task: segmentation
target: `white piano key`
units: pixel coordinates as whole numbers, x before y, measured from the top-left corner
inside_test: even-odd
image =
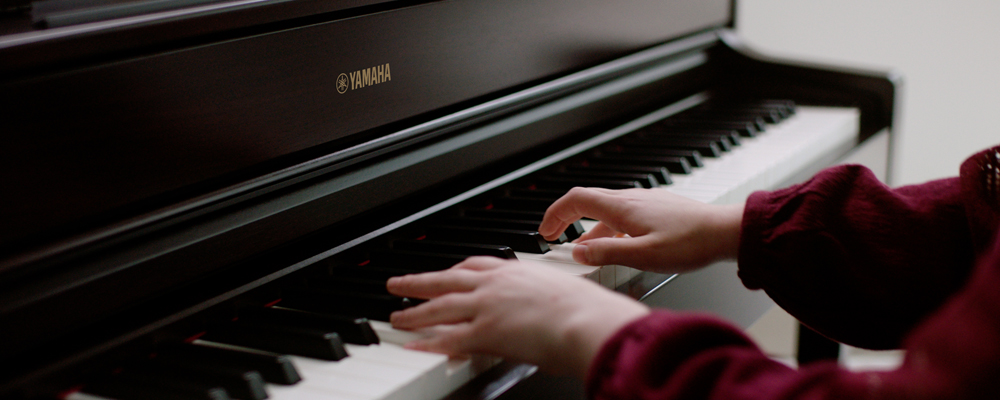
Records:
[[[584,229],[584,231],[589,231],[593,229],[598,223],[598,221],[590,219],[584,219],[580,220],[581,224]]]
[[[572,257],[572,250],[576,245],[571,243],[556,245],[550,245],[551,251],[544,254],[538,254],[515,252],[515,255],[521,260],[536,262],[572,275],[581,276],[601,284],[602,272],[600,267],[583,265],[576,262]]]
[[[283,385],[268,384],[264,387],[269,396],[268,400],[366,400],[362,397],[339,393],[333,393],[320,389],[299,385],[291,385],[287,386]]]
[[[298,385],[312,388],[334,394],[353,396],[369,399],[419,399],[425,396],[425,379],[434,374],[435,365],[429,365],[424,368],[402,366],[398,363],[392,363],[390,359],[368,359],[360,357],[349,357],[336,362],[292,356],[292,360],[298,369],[303,380]],[[438,363],[435,368],[444,369],[447,363]],[[384,345],[374,345],[379,348]]]
[[[621,286],[627,284],[629,280],[633,277],[632,268],[630,268],[625,266],[617,265],[612,266],[615,271],[615,282],[612,288],[616,288]]]
[[[458,388],[481,373],[500,362],[500,358],[480,355],[469,357],[456,357],[446,358],[445,368],[426,376],[427,381],[425,391],[432,398],[439,398]],[[427,336],[437,329],[451,329],[448,327],[438,327],[431,329],[415,331],[403,331],[392,328],[390,324],[378,321],[372,321],[372,327],[384,341],[391,341],[392,344],[401,346],[410,341]],[[438,354],[412,351],[400,348],[401,350],[413,353],[405,357],[445,357]]]
[[[612,264],[607,266],[603,266],[599,268],[600,272],[599,281],[600,284],[610,289],[613,289],[617,287],[616,285],[618,281],[616,275],[616,268]]]
[[[443,355],[404,349],[401,344],[420,336],[413,333],[393,329],[386,322],[373,321],[373,327],[380,336],[387,336],[399,342],[395,343],[383,340],[383,344],[366,346],[345,344],[349,357],[336,362],[297,356],[289,356],[303,380],[292,386],[268,385],[268,390],[274,390],[281,398],[296,399],[296,394],[303,390],[303,398],[323,398],[352,400],[371,399],[387,400],[404,399],[439,399],[440,388],[448,384],[448,357]],[[224,345],[198,340],[203,344],[240,349],[246,349],[238,346]]]

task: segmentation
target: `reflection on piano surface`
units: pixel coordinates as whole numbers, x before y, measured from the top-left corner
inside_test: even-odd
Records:
[[[334,2],[318,1],[216,3],[222,9],[177,11],[35,31],[9,16],[0,44],[4,112],[10,144],[0,155],[17,167],[0,173],[0,185],[16,188],[0,215],[11,222],[0,235],[0,354],[7,362],[0,372],[0,396],[78,399],[454,399],[579,397],[582,387],[535,373],[533,367],[487,357],[455,358],[403,349],[403,344],[424,332],[397,331],[386,323],[389,313],[422,301],[388,295],[384,282],[391,276],[448,268],[471,254],[541,262],[659,307],[694,307],[749,324],[771,304],[761,293],[725,289],[733,282],[660,275],[620,266],[587,267],[571,260],[572,241],[595,223],[581,220],[556,241],[546,242],[536,231],[546,207],[573,186],[665,190],[708,203],[736,203],[754,191],[796,182],[862,147],[884,144],[892,122],[893,82],[880,74],[777,64],[742,49],[726,25],[732,19],[730,1],[636,2],[621,6],[582,1],[571,9],[559,2]],[[339,75],[373,65],[392,65],[392,79],[353,91],[337,84]],[[523,39],[493,50],[483,47],[503,35]],[[680,286],[703,294],[673,302]],[[606,18],[600,26],[580,26],[580,20]]]

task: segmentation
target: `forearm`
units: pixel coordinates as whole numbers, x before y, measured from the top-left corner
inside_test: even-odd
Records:
[[[855,166],[828,169],[804,184],[771,193],[756,193],[750,197],[744,215],[739,257],[740,276],[748,288],[762,288],[780,305],[808,325],[836,339],[860,346],[878,348],[897,347],[903,334],[961,286],[972,263],[973,251],[959,191],[957,179],[931,182],[925,185],[891,189],[883,185],[867,170]]]
[[[806,370],[798,371],[770,359],[734,326],[710,316],[659,311],[627,326],[610,339],[602,349],[590,371],[586,383],[589,397],[596,400],[625,399],[732,399],[751,398],[759,400],[779,400],[857,397],[838,397],[833,391],[851,391],[855,385],[849,382],[850,377],[831,363],[812,367]]]
[[[1000,239],[996,239],[992,250],[980,257],[974,275],[962,289],[909,333],[905,341],[907,354],[903,365],[893,371],[871,372],[853,372],[842,369],[834,362],[819,362],[792,369],[771,360],[761,352],[735,327],[711,317],[660,311],[629,324],[610,338],[595,359],[586,383],[591,398],[644,400],[699,399],[809,400],[830,399],[1000,399],[1000,390],[995,383],[1000,370],[1000,290]]]

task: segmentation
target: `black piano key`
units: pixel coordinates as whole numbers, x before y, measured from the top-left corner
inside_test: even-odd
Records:
[[[707,139],[682,138],[664,137],[655,137],[653,138],[644,138],[632,140],[623,143],[622,146],[626,148],[636,147],[672,148],[684,150],[695,150],[705,157],[720,157],[724,151],[729,151],[730,147],[727,140],[722,141]],[[719,142],[727,144],[720,146]]]
[[[256,324],[264,324],[284,326],[337,333],[344,342],[361,345],[379,344],[379,338],[366,318],[351,317],[316,313],[291,309],[271,307],[262,307],[242,310],[241,309],[240,320]],[[384,281],[381,286],[385,287]]]
[[[537,232],[540,222],[532,221],[480,218],[470,217],[457,217],[442,221],[442,224],[453,226],[461,226],[491,228],[508,229],[530,231]],[[566,243],[571,240],[564,234],[555,240],[548,243],[561,244]]]
[[[452,241],[465,243],[496,244],[509,246],[514,250],[529,253],[541,254],[549,251],[548,242],[536,231],[469,227],[451,226],[432,226],[427,229],[427,236],[433,240]]]
[[[584,233],[584,229],[582,225],[579,221],[575,221],[567,227],[567,228],[564,232],[569,240],[572,241],[577,239]]]
[[[790,116],[795,114],[796,108],[796,103],[792,100],[769,99],[765,100],[761,100],[751,103],[753,106],[766,107],[780,110],[782,112]]]
[[[693,168],[686,158],[682,157],[665,157],[635,156],[620,154],[602,154],[600,155],[595,155],[589,163],[597,165],[612,163],[618,163],[622,165],[647,166],[660,167],[666,168],[670,172],[676,174],[690,174]]]
[[[606,152],[610,154],[637,155],[642,156],[656,156],[683,157],[687,159],[689,164],[693,167],[702,167],[706,165],[702,160],[702,154],[697,150],[685,150],[666,147],[662,147],[653,145],[647,146],[617,146]],[[720,153],[716,152],[712,157],[718,157]]]
[[[724,134],[714,133],[684,132],[652,132],[638,136],[628,137],[622,142],[626,144],[634,144],[643,143],[649,140],[669,139],[672,140],[685,140],[708,141],[714,142],[722,151],[727,152],[731,151],[734,146],[732,139],[735,137],[738,145],[738,133],[732,132]]]
[[[339,335],[333,332],[325,332],[317,330],[287,327],[278,325],[260,324],[253,324],[237,321],[225,325],[221,325],[210,330],[201,338],[205,340],[234,345],[283,354],[291,354],[320,359],[335,361],[342,359],[348,356],[347,352]],[[282,303],[289,303],[290,299],[285,298]]]
[[[755,113],[743,113],[728,110],[724,111],[718,111],[708,112],[703,114],[677,118],[675,120],[681,123],[684,121],[696,121],[693,123],[701,123],[701,121],[733,122],[740,123],[746,123],[750,124],[760,132],[766,131],[768,122],[764,117]]]
[[[699,120],[687,119],[689,120],[667,122],[662,124],[663,127],[667,127],[678,130],[695,129],[724,130],[736,130],[741,136],[748,137],[754,137],[763,131],[758,129],[754,123],[748,122],[731,122],[708,120]]]
[[[777,123],[771,121],[774,120],[779,122],[791,116],[787,108],[779,105],[775,106],[759,105],[750,104],[748,105],[742,105],[733,107],[732,110],[736,112],[758,113],[762,117],[770,123]]]
[[[657,180],[660,185],[667,185],[672,184],[670,173],[666,168],[662,167],[620,165],[615,163],[606,163],[592,162],[587,165],[575,165],[566,167],[567,171],[586,173],[588,171],[606,171],[617,172],[640,173],[650,174]]]
[[[502,245],[476,244],[436,241],[430,240],[397,240],[390,243],[393,250],[408,251],[412,251],[426,253],[440,253],[473,256],[479,255],[496,257],[506,259],[517,259],[513,249],[508,246]]]
[[[181,358],[191,360],[208,365],[244,366],[259,372],[266,382],[284,385],[289,385],[299,382],[301,378],[291,361],[285,356],[272,353],[247,351],[200,344],[190,344],[186,343],[167,347],[158,351],[158,358]]]
[[[220,365],[212,365],[192,360],[176,358],[161,359],[157,358],[142,367],[149,373],[179,381],[186,381],[203,384],[207,386],[221,386],[233,397],[246,400],[262,400],[268,397],[264,387],[265,383],[260,373],[247,367]]]
[[[665,157],[683,157],[692,168],[699,167],[704,167],[705,163],[701,159],[701,154],[696,150],[681,150],[659,149],[651,149],[648,151],[644,151],[639,148],[631,148],[622,152],[622,154],[634,154],[642,156]]]
[[[476,208],[467,208],[461,210],[461,215],[470,217],[483,218],[511,219],[516,220],[523,220],[528,219],[541,221],[544,216],[544,211],[524,211],[492,208],[488,209]]]
[[[331,278],[344,277],[371,280],[377,280],[386,281],[392,277],[425,272],[416,269],[396,268],[386,268],[370,265],[370,259],[368,264],[359,266],[357,265],[339,265],[331,267],[330,274]]]
[[[473,217],[500,219],[525,220],[529,219],[540,224],[544,216],[544,212],[518,211],[492,209],[488,210],[480,209],[465,209],[461,213],[466,216]],[[568,239],[572,241],[580,237],[584,232],[582,225],[578,220],[568,227],[565,233]]]
[[[373,251],[371,254],[372,265],[377,267],[400,268],[427,272],[447,269],[465,260],[468,256],[460,254],[434,253],[429,253],[395,250],[386,250],[382,251]]]
[[[626,180],[579,177],[542,176],[531,181],[540,188],[561,188],[570,189],[574,187],[595,187],[611,189],[643,188],[642,184],[634,180]]]
[[[121,400],[175,400],[179,399],[208,400],[231,400],[229,393],[221,386],[173,380],[165,377],[142,373],[124,372],[107,379],[87,384],[81,392],[104,397]]]
[[[698,128],[683,128],[685,129],[671,127],[653,126],[644,129],[638,132],[634,137],[639,138],[663,136],[668,137],[674,136],[683,137],[705,137],[715,140],[727,141],[731,147],[740,146],[742,143],[741,139],[742,137],[738,131],[734,130],[717,130]]]
[[[703,151],[696,146],[690,145],[659,143],[655,139],[645,143],[635,145],[621,146],[621,152],[627,154],[646,154],[687,158],[692,167],[703,167],[705,164],[702,159],[706,157],[711,158],[717,158],[722,156],[722,150],[714,143],[705,146]]]
[[[744,117],[742,116],[759,118],[766,123],[771,124],[775,124],[781,122],[785,117],[777,109],[761,107],[748,107],[739,107],[727,110],[722,114],[723,118],[736,117]]]
[[[654,176],[650,174],[608,171],[592,171],[584,173],[580,172],[567,171],[563,172],[555,173],[554,176],[569,178],[582,178],[591,177],[603,179],[626,180],[639,182],[645,188],[659,187],[659,183]]]
[[[365,293],[345,292],[341,291],[308,289],[285,293],[280,304],[284,307],[323,314],[360,317],[381,321],[388,321],[389,315],[393,312],[414,306],[417,302],[408,298],[404,298],[391,295],[378,295]]]
[[[512,188],[506,190],[507,196],[512,197],[543,199],[553,202],[566,194],[566,190],[550,190],[526,188]]]
[[[378,294],[388,294],[386,286],[386,282],[389,278],[381,279],[376,279],[352,277],[343,276],[331,277],[323,276],[325,277],[316,277],[302,280],[298,282],[299,287],[314,288],[337,289],[356,291]]]
[[[507,197],[497,197],[492,200],[492,206],[497,209],[508,210],[543,212],[543,214],[554,201],[555,200],[521,197],[505,196]]]

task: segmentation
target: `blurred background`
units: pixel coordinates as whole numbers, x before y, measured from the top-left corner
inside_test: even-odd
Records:
[[[826,1],[778,0],[737,0],[736,27],[746,43],[756,50],[772,56],[847,66],[895,70],[904,77],[892,161],[893,175],[889,183],[893,185],[916,183],[957,174],[959,164],[975,151],[1000,143],[1000,72],[1000,2],[984,0],[848,0]]]
[[[893,70],[904,77],[893,146],[891,185],[897,186],[957,175],[959,164],[972,153],[1000,142],[1000,44],[1000,2],[984,0],[953,0],[948,2],[932,0],[737,0],[736,25],[741,38],[752,48],[770,56],[842,66]],[[747,331],[774,358],[795,364],[797,322],[779,308],[775,307]],[[902,361],[903,351],[873,352],[842,346],[840,362],[848,368],[860,370],[893,368]]]

